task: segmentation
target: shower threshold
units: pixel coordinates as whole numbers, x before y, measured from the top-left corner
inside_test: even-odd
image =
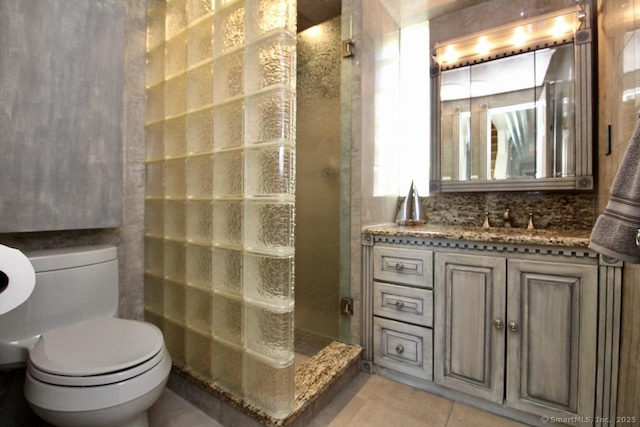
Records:
[[[295,407],[291,414],[281,419],[273,417],[222,389],[203,379],[189,370],[174,364],[168,383],[170,389],[224,425],[295,427],[307,426],[359,372],[362,347],[343,343],[338,341],[333,341],[297,366],[295,373]]]

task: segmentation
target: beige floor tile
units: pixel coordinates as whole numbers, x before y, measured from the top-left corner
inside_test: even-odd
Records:
[[[366,400],[354,395],[338,395],[313,421],[309,427],[348,427],[353,418],[356,416],[365,404]]]
[[[523,427],[527,424],[522,424],[512,420],[493,414],[459,403],[455,403],[451,412],[449,420],[445,427],[465,427],[469,426],[480,427]]]
[[[202,427],[223,427],[222,425],[170,390],[165,388],[160,397],[148,411],[149,427],[181,427],[185,426]]]

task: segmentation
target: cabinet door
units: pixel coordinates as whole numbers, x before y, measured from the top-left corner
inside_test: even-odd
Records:
[[[504,337],[506,261],[504,258],[448,253],[435,253],[434,312],[434,381],[444,386],[484,398],[499,403],[503,403],[505,351],[505,341]]]
[[[594,417],[594,406],[596,363],[597,305],[597,266],[510,260],[508,266],[507,367],[507,406],[535,414],[568,418],[573,416]]]

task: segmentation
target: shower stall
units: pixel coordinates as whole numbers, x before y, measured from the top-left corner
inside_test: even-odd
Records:
[[[237,397],[273,417],[283,418],[294,409],[294,319],[300,336],[327,339],[344,338],[345,322],[339,315],[339,282],[348,289],[349,250],[339,246],[345,220],[340,219],[340,205],[348,186],[341,177],[344,153],[340,141],[340,61],[325,66],[321,55],[308,52],[316,42],[326,47],[336,41],[312,41],[303,34],[296,39],[296,0],[149,0],[147,14],[145,240],[145,318],[161,328],[176,367],[197,380]],[[340,22],[333,20],[321,30],[340,41]],[[325,79],[333,79],[317,86],[296,89],[296,78],[312,83],[318,78]],[[296,97],[304,116],[317,121],[298,120],[299,148],[296,142]],[[303,46],[305,62],[296,77],[297,44]],[[325,114],[334,122],[331,126],[323,117],[318,123],[318,114]]]

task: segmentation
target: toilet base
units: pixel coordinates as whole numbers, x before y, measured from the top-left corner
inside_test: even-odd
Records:
[[[52,424],[59,427],[148,427],[147,409],[158,399],[166,383],[162,383],[148,393],[132,401],[114,407],[90,411],[66,412],[54,411],[38,407],[30,403],[33,410],[39,417]]]

